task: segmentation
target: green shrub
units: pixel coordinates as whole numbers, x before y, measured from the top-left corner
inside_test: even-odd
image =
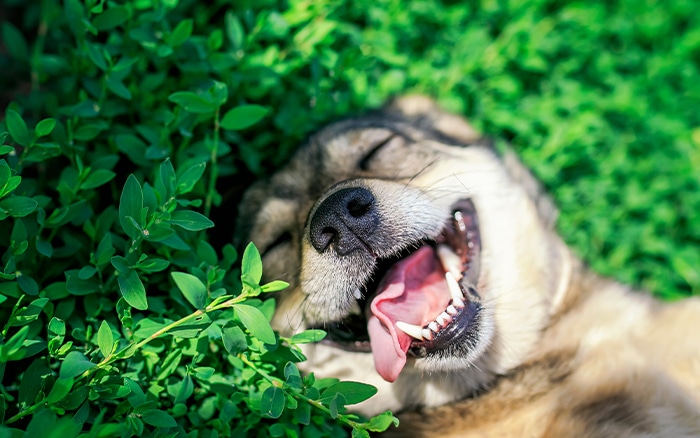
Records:
[[[29,2],[6,0],[0,32],[0,119],[0,380],[0,416],[5,436],[113,436],[337,436],[353,425],[357,435],[391,426],[394,417],[387,413],[365,424],[342,408],[374,393],[368,386],[300,376],[295,364],[303,359],[297,344],[318,339],[318,331],[285,340],[268,329],[275,302],[257,295],[283,285],[259,286],[260,266],[254,247],[240,256],[228,243],[235,218],[231,207],[252,177],[264,175],[284,161],[299,142],[324,122],[379,106],[394,94],[417,91],[434,96],[448,109],[468,115],[477,127],[498,140],[507,140],[549,188],[562,210],[560,228],[565,238],[599,271],[673,299],[700,292],[700,218],[700,112],[700,11],[693,0],[564,2],[547,0],[462,2],[415,0],[310,1],[78,0]]]
[[[279,70],[302,70],[311,62],[303,53],[288,53],[286,62],[279,62],[272,42],[286,38],[290,27],[279,13],[221,4],[197,7],[196,3],[139,1],[126,3],[68,0],[61,4],[48,1],[27,8],[15,23],[3,22],[2,34],[9,53],[4,62],[3,88],[17,94],[5,113],[0,164],[0,237],[3,250],[0,290],[3,342],[0,346],[0,374],[3,382],[0,412],[8,436],[77,436],[84,431],[91,436],[337,436],[350,426],[357,436],[385,429],[395,421],[390,412],[367,421],[344,409],[373,395],[377,389],[364,384],[301,376],[296,364],[305,359],[298,345],[322,339],[323,331],[312,331],[281,339],[269,326],[275,300],[260,300],[258,294],[283,289],[287,284],[275,282],[260,286],[261,264],[256,248],[249,246],[243,254],[241,270],[234,267],[238,253],[230,244],[210,245],[211,211],[223,203],[216,183],[235,174],[240,164],[259,174],[262,162],[276,163],[308,129],[310,121],[299,108],[312,97],[280,83]],[[264,149],[274,138],[264,134],[274,120],[289,138],[276,150]],[[312,51],[317,30],[306,23],[304,44]],[[248,127],[259,125],[259,135],[248,138]],[[26,29],[38,29],[37,37],[28,41]],[[286,18],[307,21],[304,16]]]

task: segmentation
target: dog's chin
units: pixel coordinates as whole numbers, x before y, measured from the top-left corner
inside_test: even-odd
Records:
[[[403,246],[408,248],[392,256],[377,259],[371,277],[355,295],[351,308],[347,309],[345,317],[316,325],[329,333],[324,344],[343,350],[373,354],[376,369],[385,380],[394,381],[407,363],[410,369],[430,372],[451,371],[470,367],[484,354],[491,337],[489,319],[476,286],[480,275],[481,238],[476,210],[470,199],[462,199],[454,204],[451,217],[447,219],[441,233],[434,239],[412,242]]]

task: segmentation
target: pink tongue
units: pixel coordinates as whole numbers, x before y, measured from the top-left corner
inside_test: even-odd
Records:
[[[444,276],[444,270],[431,247],[426,246],[418,250],[392,267],[380,283],[377,295],[371,303],[372,316],[368,319],[368,329],[376,370],[385,380],[391,382],[395,381],[406,362],[406,354],[411,344],[412,338],[394,327],[397,321],[423,326],[432,321],[448,306],[450,296]]]

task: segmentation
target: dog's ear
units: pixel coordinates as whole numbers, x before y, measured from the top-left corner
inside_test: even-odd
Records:
[[[390,114],[398,114],[423,128],[429,128],[446,136],[457,140],[465,144],[470,144],[482,139],[481,135],[462,117],[445,111],[433,100],[425,96],[419,95],[409,95],[395,98],[384,107],[384,111]]]

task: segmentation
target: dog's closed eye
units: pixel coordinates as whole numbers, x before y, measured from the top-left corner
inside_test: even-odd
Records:
[[[365,171],[369,170],[370,164],[373,159],[381,149],[388,145],[391,141],[397,138],[403,138],[401,135],[394,133],[370,148],[360,160],[358,163],[357,167],[361,170]]]
[[[261,257],[265,257],[268,254],[273,250],[281,247],[285,245],[290,243],[292,239],[292,235],[289,231],[285,231],[277,236],[271,243],[265,246],[261,253]]]

